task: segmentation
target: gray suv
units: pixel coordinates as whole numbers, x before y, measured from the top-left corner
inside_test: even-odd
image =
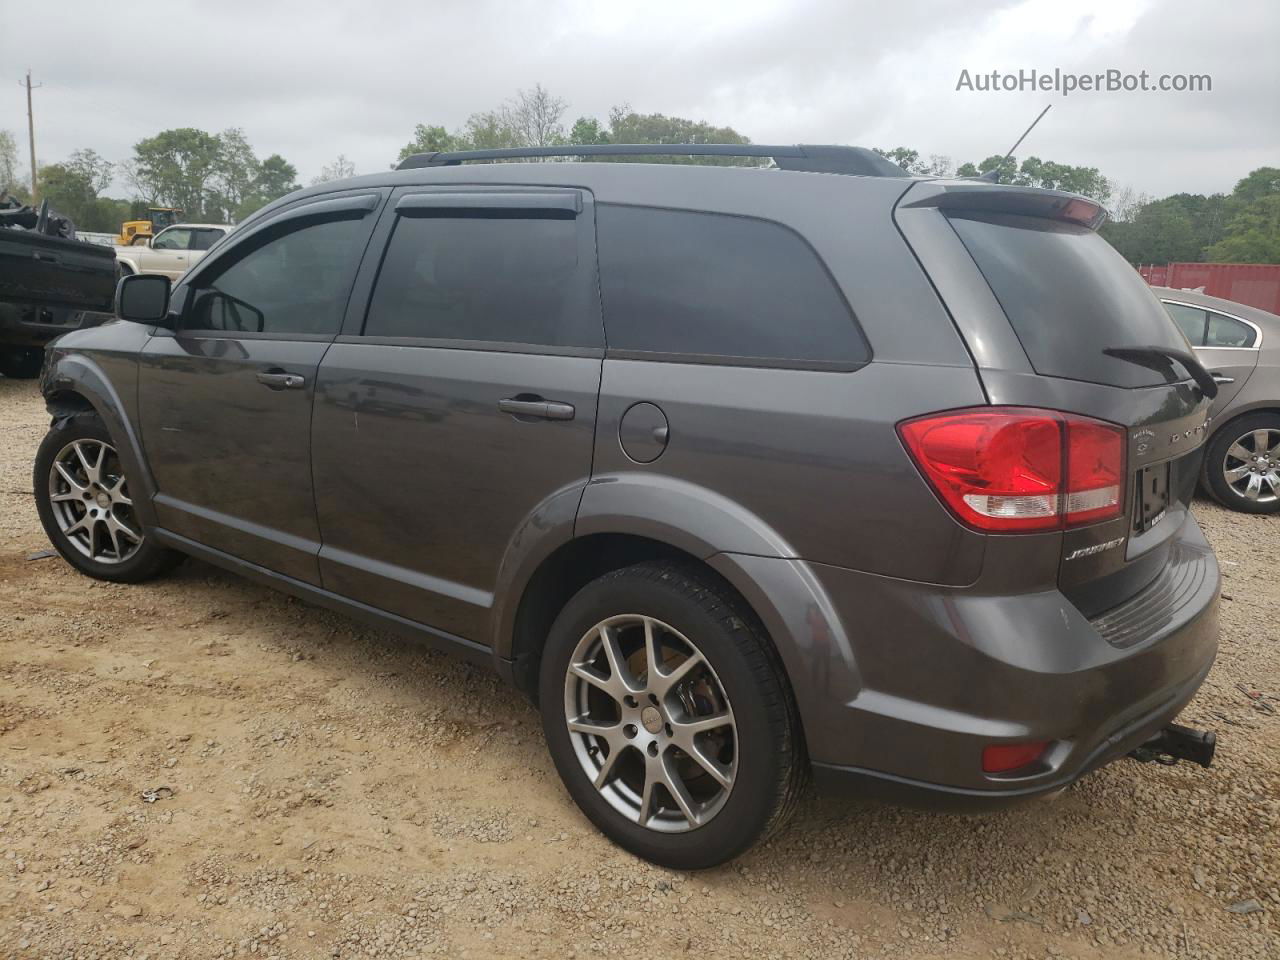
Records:
[[[915,179],[857,147],[569,147],[568,153],[744,154],[773,157],[770,168],[605,162],[462,163],[552,153],[533,150],[415,156],[394,171],[299,191],[257,212],[176,284],[152,275],[121,280],[114,323],[64,336],[50,347],[41,383],[54,421],[33,468],[40,518],[59,553],[88,576],[135,583],[190,555],[487,664],[538,702],[548,747],[570,795],[601,831],[635,854],[674,868],[703,868],[734,856],[785,822],[804,784],[920,803],[981,807],[1053,792],[1134,749],[1207,761],[1206,740],[1169,724],[1203,681],[1216,653],[1219,568],[1190,511],[1212,382],[1145,284],[1095,232],[1103,211],[1080,196],[980,182]]]

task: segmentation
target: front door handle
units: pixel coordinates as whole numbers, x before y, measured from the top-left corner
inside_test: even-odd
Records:
[[[1211,375],[1215,383],[1220,384],[1229,384],[1234,383],[1234,378],[1226,376],[1218,372],[1212,372]]]
[[[520,417],[556,420],[573,420],[576,411],[574,406],[563,402],[549,401],[539,397],[531,397],[527,395],[511,398],[499,400],[498,407],[500,411]]]
[[[301,389],[305,384],[305,379],[302,375],[291,374],[283,371],[275,370],[274,371],[260,372],[256,375],[258,382],[273,390],[294,389]]]

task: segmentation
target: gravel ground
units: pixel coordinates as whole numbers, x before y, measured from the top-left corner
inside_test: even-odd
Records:
[[[1224,565],[1223,641],[1217,667],[1182,719],[1220,731],[1219,760],[1212,771],[1119,761],[1047,802],[982,817],[934,814],[808,797],[790,831],[727,867],[687,876],[652,867],[612,848],[577,812],[554,776],[532,707],[479,668],[420,649],[192,561],[164,582],[131,587],[92,582],[57,559],[29,559],[47,546],[31,501],[29,465],[47,422],[34,383],[0,381],[0,957],[335,957],[672,955],[778,957],[1213,957],[1240,960],[1280,956],[1280,585],[1274,571],[1280,519],[1235,515],[1203,502],[1196,510]]]

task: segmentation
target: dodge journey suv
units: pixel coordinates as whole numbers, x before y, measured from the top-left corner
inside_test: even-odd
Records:
[[[294,192],[251,216],[182,278],[126,276],[117,288],[117,321],[64,336],[49,347],[41,382],[53,421],[33,468],[40,519],[62,557],[91,577],[136,583],[190,555],[488,664],[538,703],[548,748],[570,796],[604,833],[635,854],[678,869],[721,863],[782,825],[804,784],[918,803],[985,806],[1054,792],[1104,763],[1137,750],[1206,761],[1212,737],[1169,725],[1209,671],[1216,651],[1219,568],[1189,509],[1213,384],[1144,282],[1095,232],[1104,212],[1084,197],[984,182],[912,178],[867,150],[832,147],[568,147],[567,154],[730,153],[773,158],[770,166],[582,162],[466,163],[545,155],[553,149],[415,155],[393,171]]]

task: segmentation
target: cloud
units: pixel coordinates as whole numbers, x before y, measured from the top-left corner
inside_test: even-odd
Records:
[[[235,0],[199,5],[131,0],[126,14],[87,1],[39,5],[24,10],[23,29],[0,37],[0,63],[10,65],[8,92],[0,101],[0,125],[25,138],[25,106],[17,70],[30,63],[37,81],[37,149],[42,161],[60,160],[76,148],[91,147],[113,160],[126,160],[135,141],[168,127],[243,128],[259,155],[278,152],[296,164],[304,182],[342,152],[364,173],[387,167],[419,121],[458,127],[471,112],[489,108],[538,81],[570,102],[568,121],[579,115],[605,116],[613,104],[730,124],[759,142],[846,142],[880,146],[907,145],[963,161],[1003,152],[1047,102],[1055,106],[1019,153],[1098,167],[1114,180],[1149,193],[1226,190],[1257,165],[1280,163],[1280,122],[1275,107],[1280,65],[1271,48],[1280,32],[1280,3],[1251,0],[1208,12],[1191,0],[1160,4],[1138,0],[955,2],[912,0],[873,5],[821,0],[791,3],[655,1],[633,4],[556,0],[498,2],[251,3]],[[959,71],[1055,69],[1210,73],[1210,93],[957,93]]]

